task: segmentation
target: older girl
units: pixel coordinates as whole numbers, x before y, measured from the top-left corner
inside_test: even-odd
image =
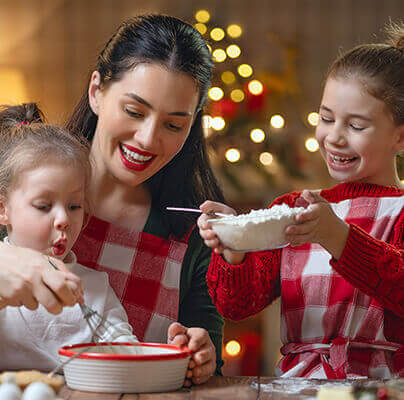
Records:
[[[339,184],[331,189],[288,194],[276,200],[273,204],[285,203],[291,206],[310,204],[310,209],[296,216],[296,223],[286,228],[286,236],[291,245],[285,249],[243,254],[235,253],[223,248],[207,222],[208,215],[201,216],[199,221],[200,231],[205,243],[217,250],[209,266],[208,283],[215,304],[224,316],[235,319],[244,318],[263,309],[280,295],[282,303],[281,332],[283,357],[277,366],[276,375],[322,378],[371,377],[385,378],[404,375],[404,331],[403,326],[404,308],[404,191],[396,170],[396,154],[404,149],[404,28],[396,28],[391,43],[362,45],[347,52],[333,63],[328,74],[320,107],[320,120],[315,133],[330,174]],[[205,212],[231,210],[217,203],[207,202],[200,207]]]

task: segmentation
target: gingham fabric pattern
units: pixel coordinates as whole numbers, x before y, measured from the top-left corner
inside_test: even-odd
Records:
[[[318,244],[306,244],[298,247],[288,247],[283,250],[281,265],[281,296],[282,300],[281,323],[281,338],[284,345],[280,351],[286,356],[277,365],[277,374],[285,377],[294,376],[317,378],[342,378],[360,376],[387,378],[395,375],[393,354],[401,345],[387,341],[384,335],[384,308],[377,300],[364,294],[350,284],[329,265],[331,255]],[[386,241],[398,217],[404,208],[404,196],[400,197],[360,197],[331,204],[334,212],[348,223],[357,225],[377,239]]]
[[[168,326],[178,318],[179,298],[179,288],[182,263],[187,247],[187,243],[174,240],[168,240],[148,233],[133,231],[113,225],[95,217],[91,217],[86,227],[80,235],[73,249],[77,256],[78,262],[90,268],[108,273],[110,284],[127,312],[129,322],[133,328],[134,333],[141,341],[166,342]]]

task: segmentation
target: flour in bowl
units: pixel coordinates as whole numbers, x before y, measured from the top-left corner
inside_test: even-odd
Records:
[[[235,216],[228,216],[210,220],[213,229],[223,244],[230,249],[237,251],[248,251],[270,249],[286,246],[287,244],[284,233],[286,226],[294,223],[293,216],[306,210],[302,207],[292,208],[285,204],[273,206],[269,209],[252,210],[247,214],[242,214]]]

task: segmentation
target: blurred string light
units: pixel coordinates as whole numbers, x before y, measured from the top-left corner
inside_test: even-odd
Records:
[[[197,23],[194,25],[195,29],[197,29],[200,34],[203,35],[207,32],[207,26],[205,24],[201,23]]]
[[[212,117],[211,124],[212,129],[217,130],[215,131],[220,131],[224,129],[226,124],[224,119],[222,117],[218,116],[213,118]]]
[[[226,53],[223,49],[215,49],[212,54],[213,58],[214,56],[215,61],[219,62],[223,62],[227,58]]]
[[[229,71],[224,71],[221,75],[221,79],[225,84],[230,85],[234,83],[236,79],[236,78],[233,72]]]
[[[263,85],[260,81],[256,80],[253,80],[248,83],[248,89],[250,93],[254,95],[258,95],[262,93],[263,91]]]
[[[241,50],[239,46],[235,44],[231,44],[233,45],[229,45],[226,49],[226,52],[229,57],[234,59],[235,58],[239,57],[241,53]]]
[[[219,41],[223,39],[225,35],[224,29],[217,27],[213,29],[212,30],[210,33],[211,38],[216,41]]]
[[[267,166],[271,165],[273,161],[273,157],[271,153],[267,152],[264,152],[260,154],[259,159],[262,164],[266,166]]]
[[[246,78],[251,76],[253,72],[253,70],[251,66],[247,64],[241,64],[238,68],[238,72],[240,76]]]
[[[217,101],[223,98],[224,94],[223,90],[219,87],[213,87],[209,89],[208,94],[209,98],[212,100]]]
[[[244,100],[245,96],[244,92],[240,89],[235,89],[231,91],[230,96],[231,100],[237,103],[241,102]]]
[[[209,137],[212,132],[211,128],[212,126],[212,117],[209,115],[203,115],[202,118],[202,129],[205,137]]]
[[[308,114],[307,119],[308,123],[312,126],[317,126],[319,121],[319,114],[316,112],[312,112]]]
[[[253,129],[252,131],[251,129],[250,136],[251,140],[256,143],[260,143],[264,141],[265,138],[265,134],[263,130],[261,129]]]
[[[285,122],[284,118],[280,115],[273,115],[270,120],[270,124],[273,128],[280,129],[284,127],[285,123]]]
[[[212,117],[209,115],[203,115],[202,118],[202,128],[205,129],[210,129],[212,126]]]
[[[209,21],[210,19],[210,14],[207,10],[201,9],[203,10],[198,10],[195,15],[195,19],[200,23],[205,23]]]
[[[315,152],[319,149],[319,145],[317,140],[314,138],[310,138],[306,140],[305,145],[306,149],[310,152]]]
[[[225,349],[226,353],[230,356],[236,356],[240,353],[241,349],[241,346],[239,342],[235,340],[232,340],[226,343]]]
[[[207,47],[210,53],[212,53],[212,47],[208,44],[206,44]]]
[[[234,148],[231,148],[226,151],[225,156],[228,161],[234,163],[240,160],[240,153],[238,149]]]
[[[242,32],[242,28],[238,25],[236,24],[232,24],[228,26],[226,30],[228,35],[233,38],[237,38],[241,36]]]

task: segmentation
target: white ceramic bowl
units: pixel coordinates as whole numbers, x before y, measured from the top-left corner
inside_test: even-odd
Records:
[[[253,210],[248,214],[242,214],[235,216],[231,215],[224,217],[208,220],[222,244],[231,250],[244,252],[280,248],[288,245],[284,232],[287,226],[294,223],[294,216],[299,213],[306,210],[302,207],[291,208],[285,204],[280,205],[276,205],[269,209],[257,210]]]
[[[84,391],[119,393],[130,393],[161,392],[177,390],[183,385],[191,353],[187,348],[183,349],[172,345],[153,343],[85,343],[76,345],[66,346],[59,349],[59,356],[62,362],[73,356],[85,347],[92,347],[64,366],[64,370],[67,386],[73,389]]]

